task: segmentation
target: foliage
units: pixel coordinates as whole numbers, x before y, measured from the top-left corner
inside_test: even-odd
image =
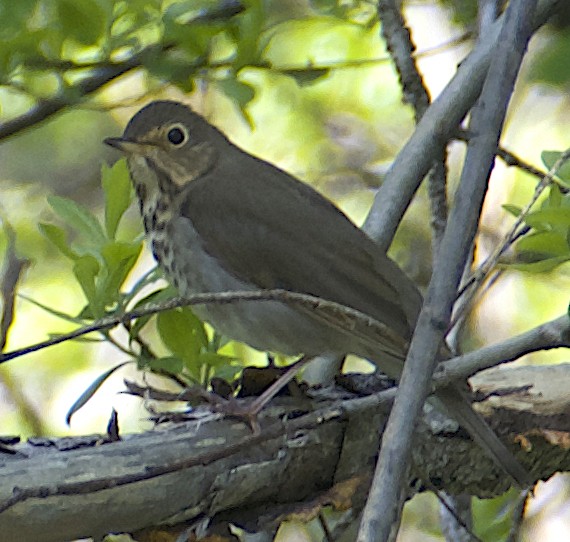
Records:
[[[0,32],[4,40],[0,58],[0,84],[10,93],[0,93],[0,101],[13,102],[15,96],[20,106],[6,110],[9,117],[26,103],[28,107],[46,100],[70,105],[83,100],[89,87],[96,91],[108,80],[120,74],[123,66],[144,68],[153,89],[165,81],[185,92],[192,91],[198,81],[203,80],[228,98],[248,118],[247,107],[256,96],[256,87],[241,75],[245,68],[254,68],[291,80],[295,85],[306,86],[330,77],[332,68],[343,68],[337,48],[331,49],[333,56],[320,46],[323,38],[334,32],[355,42],[377,38],[374,6],[366,1],[336,2],[314,2],[299,11],[297,19],[262,0],[227,2],[208,0],[159,1],[81,0],[77,2],[32,0],[17,3],[0,0],[0,11],[6,23]],[[72,272],[87,302],[77,315],[33,301],[53,315],[76,324],[83,324],[174,295],[174,290],[166,288],[144,295],[150,284],[162,277],[159,269],[144,277],[131,289],[125,291],[125,283],[141,252],[142,236],[120,235],[119,224],[131,200],[131,191],[123,161],[110,168],[104,167],[102,173],[105,207],[103,220],[99,220],[88,207],[66,197],[50,195],[47,202],[62,223],[41,222],[39,231],[72,263]],[[141,335],[152,318],[146,317],[133,322],[129,329],[129,345],[119,345],[107,330],[100,335],[134,360],[138,367],[182,377],[183,381],[205,384],[212,375],[232,377],[240,368],[230,363],[233,359],[217,352],[224,342],[216,335],[210,336],[189,309],[179,309],[156,317],[156,329],[169,352],[163,356],[155,353]],[[71,412],[86,401],[115,370],[110,370],[96,380],[72,407]],[[288,45],[290,38],[305,43],[305,58],[300,64]],[[352,55],[361,61],[361,52],[353,47],[343,52],[349,66]]]
[[[570,260],[570,195],[567,190],[570,185],[570,163],[566,162],[557,172],[558,184],[551,184],[548,189],[548,195],[542,202],[539,209],[528,213],[523,218],[524,222],[528,227],[528,232],[517,241],[515,247],[518,260],[505,266],[510,268],[530,272],[539,272],[550,271],[559,265]],[[545,151],[542,156],[546,166],[550,169],[561,156],[562,152]],[[512,205],[504,205],[505,209],[516,217],[521,216],[522,208]]]
[[[49,222],[40,224],[41,231],[63,255],[73,261],[73,273],[85,296],[86,303],[79,315],[70,315],[42,305],[49,313],[84,326],[105,316],[120,315],[133,308],[174,297],[175,291],[170,287],[162,287],[143,297],[142,293],[163,276],[157,267],[141,279],[130,289],[125,292],[124,285],[142,250],[142,233],[133,240],[120,240],[119,227],[122,218],[132,201],[132,191],[125,160],[120,160],[112,167],[103,166],[102,183],[105,194],[104,219],[100,220],[87,208],[67,198],[51,196],[49,202],[53,210],[63,223],[63,227]],[[239,369],[230,365],[233,358],[216,353],[221,345],[220,337],[215,334],[210,338],[203,324],[187,307],[160,313],[157,317],[144,317],[124,326],[129,330],[128,345],[123,345],[113,338],[107,328],[101,331],[102,338],[110,342],[137,364],[138,368],[177,376],[180,382],[197,383],[206,386],[212,376],[232,377]],[[84,391],[71,408],[67,416],[68,424],[72,415],[87,402],[109,376],[126,363],[122,362],[103,373]],[[155,355],[143,336],[143,329],[155,318],[159,336],[171,353],[161,356]],[[69,244],[68,231],[75,241]]]
[[[46,103],[59,107],[81,103],[89,107],[109,100],[92,94],[126,71],[136,68],[145,76],[144,90],[154,92],[163,87],[189,93],[205,82],[251,121],[251,112],[260,98],[262,83],[281,84],[269,99],[297,113],[302,108],[290,88],[306,90],[304,106],[318,112],[334,109],[334,98],[328,97],[330,86],[318,94],[321,83],[338,83],[337,75],[345,69],[347,93],[357,95],[356,74],[368,61],[377,67],[384,59],[368,53],[363,45],[377,40],[378,30],[374,2],[317,0],[297,2],[190,0],[20,0],[0,0],[2,47],[0,51],[0,99],[5,119]],[[80,325],[173,297],[174,289],[163,286],[161,272],[156,268],[128,287],[142,248],[142,233],[132,234],[124,225],[133,194],[123,160],[103,169],[101,180],[106,201],[101,217],[90,206],[62,196],[49,196],[52,217],[38,226],[44,236],[70,263],[73,275],[84,296],[84,305],[76,314],[35,302],[58,318]],[[139,318],[126,326],[126,339],[117,339],[111,329],[102,330],[96,339],[110,343],[126,360],[105,369],[79,396],[68,412],[68,419],[91,399],[103,383],[127,362],[174,380],[179,384],[197,383],[205,387],[213,375],[231,379],[242,367],[223,352],[224,339],[207,328],[189,309],[185,308]],[[502,266],[527,272],[550,271],[570,259],[570,202],[568,192],[570,170],[562,168],[539,207],[522,217],[527,232],[514,245],[516,261]],[[564,32],[550,36],[550,42],[531,77],[564,88],[568,80],[568,38]],[[480,512],[479,524],[490,527],[483,535],[497,537],[508,532],[506,516],[490,509]],[[475,1],[445,1],[452,7],[456,24],[472,25]],[[297,138],[313,142],[320,133],[302,123],[297,115],[292,122]],[[366,91],[376,110],[395,107],[372,85]],[[545,165],[550,168],[561,153],[543,154]],[[523,206],[505,205],[505,209],[516,217],[521,216]],[[389,141],[402,123],[400,116],[387,131]],[[305,153],[315,155],[321,151],[304,142]],[[288,155],[288,137],[282,137],[283,153]],[[347,138],[345,146],[366,147]],[[352,111],[365,106],[356,97]],[[358,111],[369,122],[369,115]],[[335,153],[327,153],[323,162]]]
[[[199,81],[207,81],[210,90],[223,95],[248,118],[253,99],[260,96],[251,69],[289,83],[289,88],[306,88],[333,77],[333,70],[359,65],[371,45],[379,44],[375,7],[368,1],[312,2],[295,7],[296,12],[259,0],[241,2],[195,1],[160,1],[82,0],[78,2],[31,0],[17,3],[0,0],[0,12],[5,23],[0,31],[4,40],[0,58],[0,97],[4,120],[34,111],[34,107],[56,110],[82,101],[88,107],[100,107],[101,95],[88,102],[90,96],[127,69],[142,68],[146,76],[145,90],[155,90],[166,83],[188,93]],[[142,238],[119,226],[132,197],[123,162],[110,169],[103,167],[102,182],[106,207],[101,221],[91,207],[92,201],[64,197],[56,184],[58,195],[49,195],[46,200],[61,222],[46,220],[42,209],[39,230],[71,265],[73,275],[87,303],[75,314],[56,306],[32,301],[67,322],[82,324],[174,295],[172,289],[159,289],[147,295],[146,288],[161,276],[158,270],[143,278],[131,289],[124,287],[141,251]],[[115,344],[141,367],[182,376],[186,381],[206,383],[211,375],[231,377],[240,369],[218,351],[224,344],[220,337],[209,334],[187,309],[156,318],[156,327],[168,351],[165,355],[155,354],[141,336],[151,318],[141,318],[130,325],[128,346]],[[83,125],[83,119],[55,131],[39,129],[36,142],[50,159],[64,151],[54,170],[84,155],[75,152],[80,143],[68,139],[80,138],[83,132],[96,132]],[[168,330],[180,319],[192,341],[176,341]],[[8,153],[18,167],[23,146]],[[333,35],[338,36],[340,46],[321,47]],[[312,116],[320,110],[313,107],[317,94],[307,94]],[[28,154],[31,142],[27,133],[20,141]],[[322,154],[303,144],[302,149],[312,157]],[[65,151],[52,140],[65,139]],[[100,339],[115,341],[107,330]],[[37,169],[26,171],[24,177],[37,175]],[[293,54],[291,40],[301,45]],[[105,379],[90,388],[92,394]],[[292,102],[296,114],[301,109]],[[12,151],[11,141],[4,147]],[[295,129],[305,129],[297,122]],[[243,75],[247,67],[249,78]]]
[[[494,499],[488,499],[484,500],[473,498],[472,503],[474,522],[476,529],[476,533],[483,541],[495,541],[508,540],[512,526],[514,510],[519,498],[518,492],[514,490],[510,490],[503,495]]]
[[[245,114],[245,107],[255,96],[254,88],[239,78],[239,72],[245,65],[283,73],[296,78],[302,84],[327,74],[327,69],[314,69],[310,50],[305,65],[293,66],[276,64],[268,53],[283,24],[279,18],[268,19],[264,0],[252,0],[221,3],[215,0],[148,1],[90,0],[57,0],[48,3],[42,0],[27,0],[20,2],[1,0],[0,7],[4,23],[1,35],[4,44],[0,53],[0,83],[31,99],[56,98],[72,103],[80,98],[81,85],[104,70],[112,70],[120,62],[141,65],[154,79],[167,81],[186,92],[191,92],[198,79],[205,78],[240,107]],[[369,2],[315,2],[310,24],[314,27],[319,18],[329,26],[355,26],[365,30],[373,19],[374,11]]]
[[[539,62],[535,62],[531,70],[533,80],[549,85],[557,87],[564,91],[567,90],[570,78],[570,70],[568,66],[567,58],[570,53],[570,38],[566,32],[560,32],[551,36],[549,46],[545,46]]]

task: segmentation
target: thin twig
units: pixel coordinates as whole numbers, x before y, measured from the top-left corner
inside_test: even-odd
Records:
[[[544,178],[548,173],[537,168],[526,162],[520,158],[512,152],[500,146],[499,146],[497,150],[497,156],[502,159],[504,163],[508,166],[513,166],[518,168],[540,179]]]
[[[552,185],[555,177],[560,169],[570,158],[570,149],[567,149],[559,158],[537,185],[532,197],[522,210],[509,230],[491,254],[472,274],[459,291],[458,297],[467,296],[468,301],[463,303],[461,313],[455,315],[454,320],[450,326],[454,326],[460,316],[468,311],[472,304],[473,298],[477,291],[479,286],[483,283],[497,264],[500,258],[512,245],[517,239],[529,231],[529,227],[524,225],[524,221],[539,198],[545,189]]]
[[[16,254],[15,233],[7,218],[2,216],[3,227],[7,240],[3,273],[1,280],[0,288],[2,299],[2,308],[0,318],[0,353],[5,348],[10,330],[14,320],[15,300],[17,288],[23,272],[29,266],[29,260],[21,258]],[[1,378],[3,388],[7,397],[17,407],[21,417],[35,434],[42,434],[45,428],[39,415],[33,403],[23,390],[20,384],[9,371],[4,371]]]
[[[496,151],[496,155],[508,166],[516,167],[539,179],[543,179],[547,174],[547,172],[540,169],[525,161],[509,150],[499,145]],[[469,130],[461,129],[454,136],[455,140],[463,142],[469,142],[471,136],[468,131]],[[567,188],[563,185],[559,184],[561,189]],[[556,182],[556,178],[552,181]]]
[[[24,114],[0,124],[0,140],[9,138],[32,126],[39,124],[65,108],[80,101],[84,96],[95,92],[105,85],[135,68],[139,67],[148,54],[155,52],[156,48],[149,48],[134,56],[129,60],[123,63],[114,65],[110,64],[103,68],[96,70],[96,74],[83,80],[65,94],[61,94],[49,99],[40,100],[36,105]]]
[[[320,525],[323,532],[325,542],[335,542],[335,538],[334,538],[328,525],[328,524],[327,520],[322,511],[319,511],[318,516],[318,520]]]
[[[84,97],[97,91],[107,84],[130,71],[143,66],[145,59],[156,54],[162,54],[174,48],[176,44],[168,43],[166,44],[149,46],[122,63],[105,62],[89,64],[81,64],[70,61],[28,60],[26,66],[37,69],[47,69],[65,71],[92,69],[94,73],[84,79],[74,87],[68,88],[67,92],[48,99],[38,100],[37,104],[24,114],[0,124],[0,140],[9,138],[24,130],[42,122],[66,108],[79,102]],[[249,66],[268,70],[275,73],[291,74],[357,67],[371,66],[391,60],[389,56],[356,60],[322,62],[318,64],[270,66],[266,63],[253,63]],[[415,54],[416,58],[437,54],[443,50],[461,43],[470,37],[470,33],[465,33],[440,45]],[[189,70],[198,70],[204,68],[209,68],[213,70],[231,68],[233,64],[226,62],[215,62],[205,65],[202,60],[189,67]]]
[[[10,328],[13,322],[14,314],[15,293],[17,289],[17,285],[23,272],[29,264],[29,260],[20,258],[16,255],[15,240],[15,233],[12,227],[7,220],[3,217],[4,230],[7,240],[7,246],[5,256],[5,263],[0,286],[0,290],[2,298],[2,311],[0,317],[0,353],[5,348]]]
[[[109,329],[121,323],[175,308],[200,304],[225,304],[240,301],[279,301],[299,304],[313,311],[328,312],[328,316],[339,318],[338,325],[342,327],[352,328],[355,324],[361,324],[388,336],[396,342],[399,338],[386,326],[367,315],[355,309],[310,295],[278,289],[271,290],[245,291],[232,291],[213,293],[196,294],[185,298],[177,297],[162,303],[153,303],[126,313],[105,317],[71,332],[53,338],[27,347],[9,352],[0,355],[0,364],[13,359],[93,332]]]
[[[435,494],[441,505],[440,514],[440,520],[446,541],[449,542],[464,542],[467,536],[469,541],[479,542],[483,541],[475,535],[469,520],[471,520],[471,506],[465,506],[461,513],[456,509],[464,503],[460,502],[466,498],[471,502],[471,497],[468,495],[461,495],[457,496],[447,495],[430,484],[426,486]],[[468,516],[468,521],[465,520],[464,516]],[[450,502],[446,498],[449,497]]]
[[[414,55],[415,47],[411,39],[410,31],[407,27],[398,5],[392,0],[378,0],[378,18],[382,21],[381,30],[383,38],[397,71],[405,102],[410,104],[414,109],[416,123],[419,121],[429,106],[430,98],[416,63]]]
[[[506,542],[517,542],[520,538],[519,536],[522,523],[524,519],[528,497],[532,494],[530,490],[525,490],[518,496],[513,509],[513,521],[510,530],[506,539]]]
[[[418,124],[432,101],[416,62],[415,49],[411,36],[401,12],[401,7],[392,0],[379,0],[378,5],[378,15],[382,23],[381,28],[382,34],[397,71],[405,102],[409,103],[414,108],[415,120]],[[446,224],[448,210],[446,186],[447,174],[446,160],[448,152],[444,148],[434,161],[428,175],[428,191],[430,206],[432,237],[432,255],[436,257]]]

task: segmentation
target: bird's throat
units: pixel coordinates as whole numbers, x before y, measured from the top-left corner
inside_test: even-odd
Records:
[[[172,265],[172,252],[167,231],[173,216],[173,198],[176,192],[175,188],[160,171],[153,167],[145,157],[131,157],[128,162],[139,204],[144,227],[150,247],[155,258],[168,272]]]

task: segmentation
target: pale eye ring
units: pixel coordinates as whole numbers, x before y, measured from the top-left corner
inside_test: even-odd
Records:
[[[170,144],[174,146],[178,147],[184,144],[188,139],[188,134],[187,130],[183,125],[179,124],[173,124],[168,130],[166,136]]]

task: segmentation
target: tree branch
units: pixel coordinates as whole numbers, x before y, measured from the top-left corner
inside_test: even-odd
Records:
[[[130,60],[114,65],[106,65],[96,69],[96,73],[88,77],[73,87],[73,93],[69,92],[65,95],[59,95],[52,98],[39,101],[37,105],[24,114],[0,124],[0,140],[6,139],[17,134],[26,129],[41,123],[57,113],[79,101],[85,96],[95,92],[110,82],[131,70],[140,66],[145,56],[154,52],[155,48],[149,48],[134,56]],[[77,96],[73,101],[70,95]]]
[[[387,45],[388,50],[392,57],[398,73],[403,94],[404,101],[412,105],[414,109],[416,124],[420,121],[430,105],[430,97],[413,55],[415,47],[411,40],[410,33],[400,12],[401,7],[393,0],[379,0],[378,5],[378,16],[382,23],[381,27],[382,35]],[[446,188],[447,172],[446,162],[447,154],[445,147],[436,161],[435,159],[428,175],[428,191],[430,203],[432,235],[432,255],[436,256],[443,234],[447,218],[448,209]]]
[[[263,412],[260,435],[252,435],[244,424],[212,414],[206,416],[201,407],[193,411],[196,421],[157,427],[155,431],[123,437],[122,441],[109,443],[102,437],[39,439],[12,448],[15,453],[1,455],[0,531],[6,539],[22,542],[52,542],[90,536],[98,537],[110,532],[131,532],[158,524],[187,524],[202,520],[213,529],[221,520],[230,521],[251,531],[276,529],[281,521],[294,514],[336,503],[335,491],[343,495],[342,505],[358,508],[365,498],[371,476],[370,467],[377,453],[380,427],[388,412],[390,394],[382,391],[378,395],[332,403],[283,398]],[[418,477],[430,480],[428,485],[452,494],[467,493],[488,497],[503,493],[510,481],[465,435],[434,424],[421,424],[414,442],[414,466],[407,493],[412,496]],[[546,478],[557,470],[570,470],[570,453],[548,437],[547,428],[570,431],[570,421],[563,414],[569,405],[565,401],[542,409],[551,415],[537,415],[533,432],[523,437],[530,442],[526,453],[512,443],[520,459],[533,467],[535,478]],[[526,428],[518,411],[498,407],[488,420],[495,426],[518,433]],[[562,388],[570,386],[570,366],[539,367],[542,383],[556,381]],[[526,399],[543,405],[550,400],[547,387]],[[537,380],[536,369],[528,374],[529,381]],[[485,385],[500,392],[490,379]],[[557,425],[551,424],[558,411]]]
[[[397,505],[402,488],[403,477],[410,457],[415,423],[427,395],[438,352],[442,343],[468,253],[474,237],[507,107],[531,33],[536,0],[521,0],[507,6],[501,25],[496,49],[476,109],[472,114],[470,128],[478,136],[470,141],[458,189],[423,307],[420,313],[401,378],[398,392],[385,431],[385,435],[373,482],[357,538],[359,542],[372,541],[387,542],[394,525],[399,525],[401,515]]]
[[[310,295],[279,289],[244,291],[232,291],[198,294],[185,297],[177,297],[163,303],[152,303],[127,313],[108,316],[73,331],[34,345],[6,353],[0,354],[0,364],[24,355],[97,331],[101,331],[138,318],[179,307],[203,304],[226,304],[241,301],[261,302],[266,301],[280,301],[298,306],[301,310],[309,310],[315,315],[322,317],[331,325],[335,325],[339,328],[362,334],[362,338],[372,344],[371,336],[386,337],[392,344],[398,344],[401,351],[405,351],[407,345],[404,340],[388,326],[357,310],[340,304]],[[367,331],[373,334],[368,336]]]
[[[496,53],[500,29],[503,21],[502,16],[490,28],[485,40],[481,41],[460,65],[456,74],[439,96],[433,102],[417,126],[416,130],[395,159],[375,198],[374,203],[365,223],[365,229],[377,242],[383,250],[387,251],[396,230],[419,185],[434,161],[440,157],[442,151],[458,129],[460,123],[479,96],[491,60]],[[535,30],[542,26],[561,4],[561,0],[544,0],[539,3],[533,25]]]
[[[469,377],[482,370],[515,360],[529,353],[537,351],[563,347],[570,348],[570,318],[567,314],[558,318],[496,344],[483,347],[475,351],[458,356],[440,363],[434,375],[435,379],[443,378],[450,381]]]

